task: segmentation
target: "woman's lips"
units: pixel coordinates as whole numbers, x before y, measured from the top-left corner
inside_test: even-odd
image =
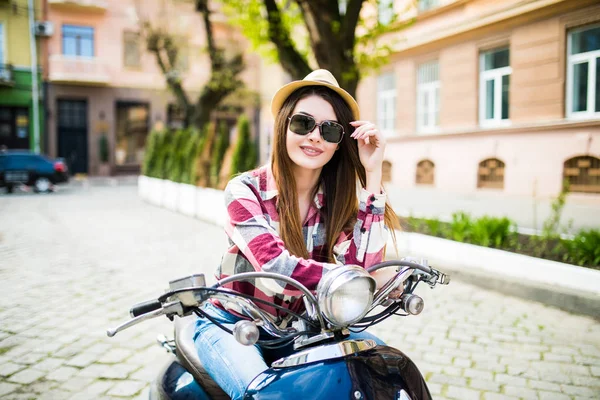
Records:
[[[301,148],[304,153],[305,154],[310,157],[314,157],[318,156],[323,153],[323,151],[313,147],[309,146],[301,146]]]

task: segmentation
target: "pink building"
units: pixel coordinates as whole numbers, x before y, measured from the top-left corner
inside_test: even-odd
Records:
[[[390,170],[387,178],[396,186],[402,188],[430,187],[443,192],[469,193],[484,191],[507,195],[549,197],[557,195],[565,178],[571,185],[571,201],[600,203],[600,4],[593,0],[534,0],[525,2],[518,0],[421,0],[408,14],[416,19],[410,27],[386,39],[395,40],[396,50],[390,62],[377,75],[362,79],[357,95],[364,118],[375,120],[390,138],[387,152]],[[395,9],[402,10],[407,0],[393,2]],[[386,18],[385,10],[380,10],[379,18]]]
[[[48,0],[48,19],[54,30],[47,40],[48,64],[48,82],[47,105],[48,109],[47,148],[51,155],[66,157],[75,173],[103,174],[138,173],[143,157],[146,137],[152,127],[167,124],[176,126],[179,122],[174,99],[167,87],[154,55],[146,50],[145,43],[140,34],[140,26],[145,20],[175,35],[181,48],[180,66],[176,69],[189,93],[196,97],[211,72],[206,50],[202,15],[194,10],[194,3],[153,0]],[[225,18],[216,13],[212,19],[217,43],[235,43],[239,46],[245,46],[244,38],[225,23]],[[101,138],[107,138],[109,163],[101,162]],[[246,73],[252,89],[252,70]]]

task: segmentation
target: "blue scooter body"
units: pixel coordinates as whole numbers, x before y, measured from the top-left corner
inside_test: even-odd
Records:
[[[248,387],[245,399],[261,400],[340,399],[365,400],[393,399],[430,400],[431,396],[423,378],[415,364],[403,353],[393,348],[385,346],[379,346],[371,350],[343,358],[285,368],[271,368],[258,375]],[[194,379],[190,373],[174,359],[159,375],[152,390],[151,399],[170,399],[174,400],[211,399],[208,395]]]

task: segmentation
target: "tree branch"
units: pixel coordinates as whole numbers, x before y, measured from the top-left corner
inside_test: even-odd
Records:
[[[355,34],[356,28],[359,18],[360,13],[364,0],[349,0],[346,10],[346,14],[342,20],[341,31],[342,44],[345,50],[353,50],[355,45]]]
[[[263,0],[267,11],[267,18],[269,25],[269,38],[276,47],[281,65],[294,79],[302,79],[312,71],[307,61],[296,49],[290,38],[290,33],[286,30],[281,21],[280,12],[275,0]]]

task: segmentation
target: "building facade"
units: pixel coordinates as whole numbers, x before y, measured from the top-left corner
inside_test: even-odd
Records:
[[[96,175],[138,173],[143,159],[146,137],[152,128],[168,125],[177,126],[178,120],[176,103],[166,84],[166,80],[158,65],[155,55],[147,50],[140,30],[144,21],[165,30],[177,38],[180,51],[178,71],[182,78],[184,87],[192,100],[197,96],[210,74],[210,63],[204,47],[206,42],[201,14],[195,11],[193,2],[179,2],[155,0],[140,2],[128,0],[48,0],[48,21],[53,25],[53,33],[47,41],[48,65],[48,153],[67,158],[72,172]],[[216,40],[224,43],[236,34],[217,13],[212,20]]]
[[[387,179],[400,188],[433,188],[442,192],[468,193],[485,192],[521,196],[554,197],[560,192],[564,180],[570,183],[571,201],[600,202],[600,4],[592,0],[533,0],[524,2],[516,0],[428,0],[419,2],[406,16],[415,20],[409,27],[386,38],[396,49],[389,63],[377,75],[362,79],[357,95],[363,118],[375,120],[388,137]],[[407,7],[407,1],[395,1],[392,6],[399,11]]]
[[[30,9],[26,0],[17,1],[0,0],[0,147],[35,150],[43,145],[41,134],[44,121],[42,75],[38,71],[36,85],[33,81],[33,58],[37,59],[39,64],[40,52],[40,47],[34,35],[31,22],[43,18],[42,12],[43,8],[42,1],[33,1],[34,18],[30,19]],[[37,103],[34,107],[34,86],[37,86]],[[34,41],[34,50],[32,53],[31,42]]]

